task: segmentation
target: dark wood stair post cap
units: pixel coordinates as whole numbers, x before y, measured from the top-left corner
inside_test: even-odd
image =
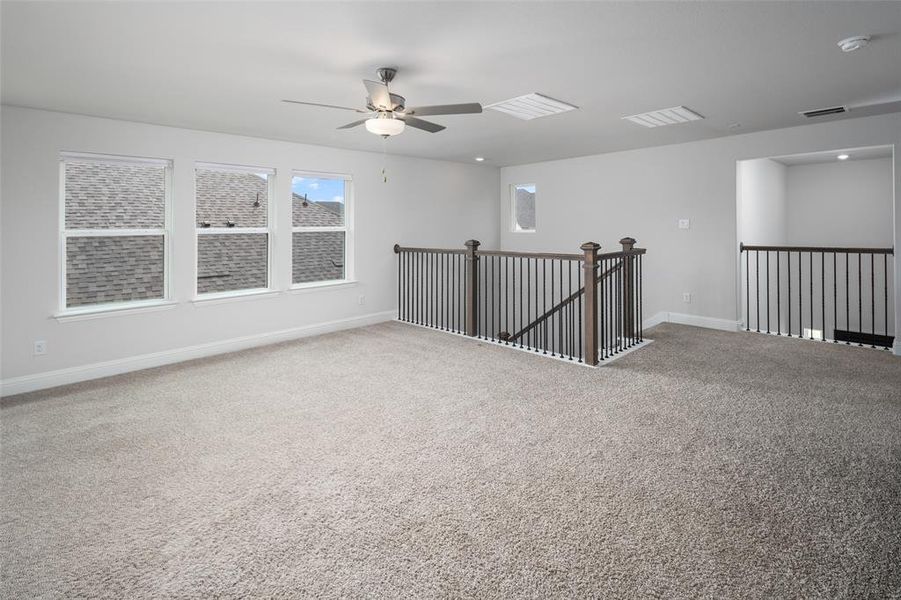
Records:
[[[624,237],[619,242],[623,247],[623,251],[631,251],[634,247],[637,241],[631,237]]]
[[[477,240],[472,240],[472,239],[465,242],[465,246],[471,250],[475,250],[480,246],[480,242]]]
[[[393,248],[395,254],[396,252],[396,254],[400,253],[401,248],[399,244],[395,244]]]
[[[580,249],[586,252],[594,251],[596,252],[601,249],[601,245],[594,242],[584,242],[580,247]]]

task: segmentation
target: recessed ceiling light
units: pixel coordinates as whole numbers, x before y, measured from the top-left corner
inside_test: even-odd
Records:
[[[852,52],[868,45],[871,39],[871,36],[853,36],[842,40],[837,43],[843,52]]]
[[[683,106],[674,107],[663,109],[622,117],[621,118],[642,126],[650,128],[699,120],[703,119],[703,116]]]
[[[843,161],[843,160],[847,160],[849,157],[849,155],[844,153],[843,154],[839,154],[837,157],[837,159]]]
[[[541,117],[548,116],[577,109],[577,106],[536,93],[526,95],[488,105],[483,108],[499,111],[522,120],[530,120]]]
[[[474,160],[478,162],[482,162],[486,159],[483,157],[475,157]]]

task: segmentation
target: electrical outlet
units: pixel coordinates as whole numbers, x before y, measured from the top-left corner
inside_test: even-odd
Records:
[[[358,298],[358,305],[364,305],[365,303],[365,297],[364,295],[360,295]]]
[[[678,222],[678,228],[681,229],[689,229],[690,227],[690,219],[679,219]]]
[[[44,355],[47,353],[47,345],[46,341],[39,340],[34,342],[33,353],[35,356]]]
[[[686,292],[682,294],[682,298],[684,303],[690,303],[691,301],[691,293]]]

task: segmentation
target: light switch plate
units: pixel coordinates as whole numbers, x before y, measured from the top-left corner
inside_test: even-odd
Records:
[[[678,228],[681,229],[689,229],[690,227],[690,220],[688,219],[679,219],[678,222]]]

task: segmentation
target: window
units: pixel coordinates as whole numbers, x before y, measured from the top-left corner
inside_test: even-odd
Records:
[[[135,306],[160,302],[168,297],[168,274],[169,198],[171,162],[164,160],[65,153],[61,157],[62,204],[61,244],[62,260],[61,308],[64,312]]]
[[[197,164],[195,170],[195,211],[197,238],[197,296],[226,295],[268,289],[270,278],[270,205],[271,183],[274,173],[272,169],[205,164]]]
[[[292,279],[294,285],[299,286],[316,283],[343,281],[349,279],[348,256],[348,200],[350,196],[351,180],[345,176],[330,176],[295,173],[292,180],[292,254],[293,258]]]
[[[515,232],[534,232],[536,224],[535,209],[535,204],[536,186],[533,184],[519,184],[511,186],[512,213],[512,230]]]

